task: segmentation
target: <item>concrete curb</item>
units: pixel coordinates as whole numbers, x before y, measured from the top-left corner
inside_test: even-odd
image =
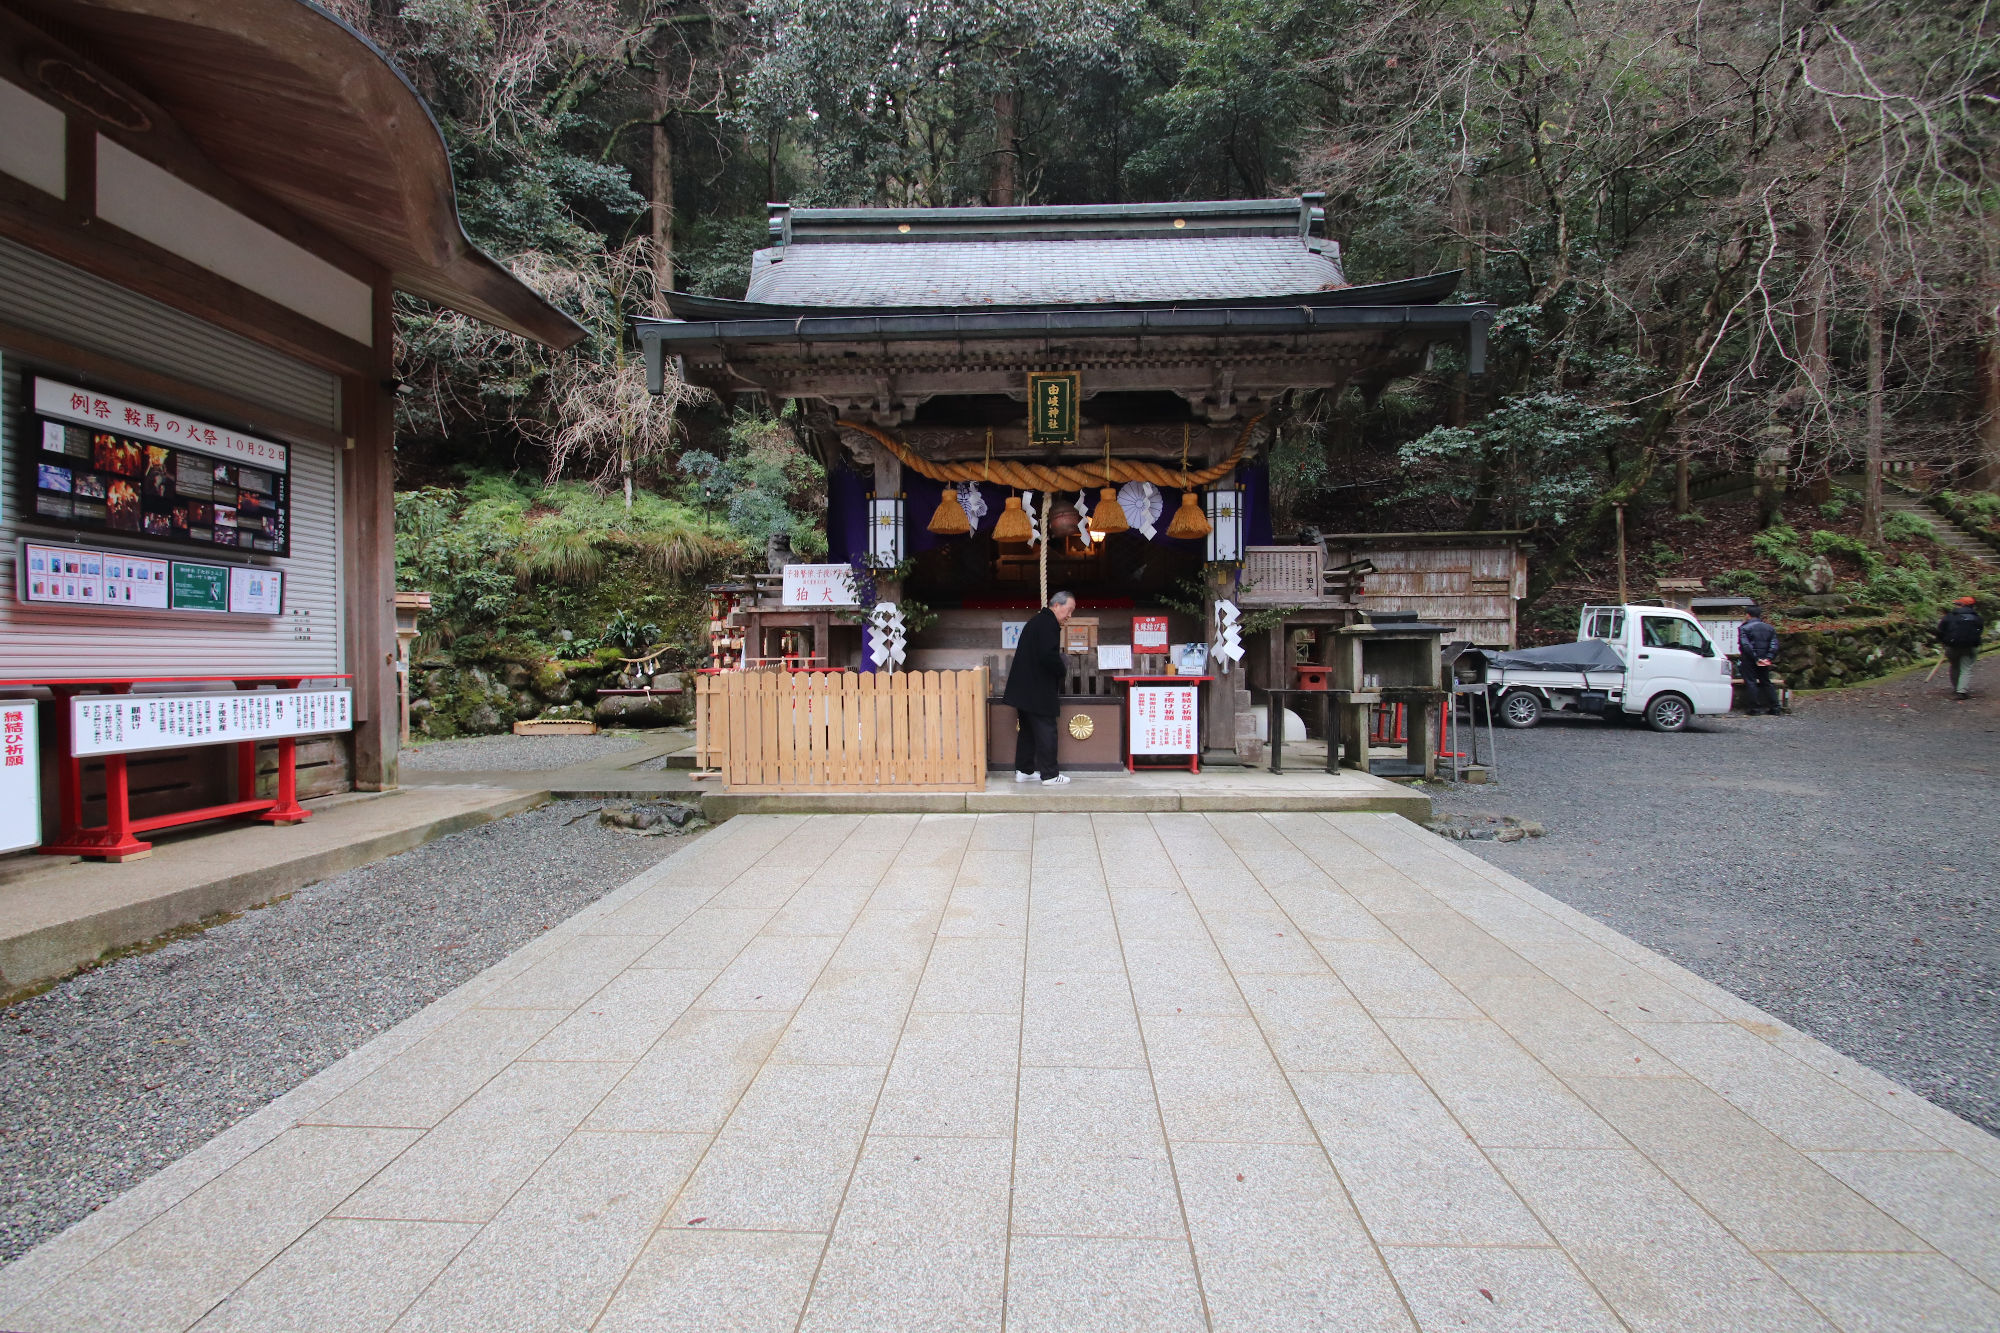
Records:
[[[493,804],[306,854],[175,891],[66,920],[0,940],[0,996],[65,976],[112,951],[143,943],[220,915],[263,905],[318,880],[406,851],[439,837],[539,806],[549,800],[548,792],[515,792]]]
[[[742,814],[1025,813],[1297,812],[1394,813],[1421,825],[1432,818],[1431,798],[1419,793],[1321,796],[1297,793],[1050,793],[1029,791],[1018,793],[947,793],[925,792],[870,794],[840,793],[733,794],[725,792],[704,793],[700,799],[704,816],[715,825]]]

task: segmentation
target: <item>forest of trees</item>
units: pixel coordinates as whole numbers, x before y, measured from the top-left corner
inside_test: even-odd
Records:
[[[456,462],[680,493],[682,450],[724,452],[745,433],[693,392],[650,399],[625,332],[629,316],[657,312],[655,286],[738,296],[771,199],[823,205],[956,205],[1274,196],[1321,189],[1354,282],[1463,267],[1460,297],[1499,305],[1490,373],[1470,381],[1449,357],[1376,397],[1293,403],[1280,429],[1290,516],[1367,527],[1366,505],[1423,505],[1438,526],[1586,526],[1623,500],[1684,509],[1689,484],[1781,449],[1808,490],[1880,453],[1916,460],[1963,487],[2000,487],[2000,204],[1993,177],[2000,54],[1988,3],[1894,0],[995,0],[330,0],[389,54],[434,108],[451,148],[468,232],[591,329],[579,351],[557,356],[413,301],[402,309],[403,451],[410,472]]]

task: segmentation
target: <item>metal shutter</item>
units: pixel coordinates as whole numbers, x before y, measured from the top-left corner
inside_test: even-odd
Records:
[[[19,449],[25,386],[21,360],[0,348],[0,604],[0,677],[333,673],[344,669],[341,605],[340,458],[325,444],[286,440],[291,449],[292,555],[255,561],[286,571],[286,613],[278,618],[204,617],[164,612],[24,606],[15,599],[15,537],[35,536],[164,556],[191,554],[184,546],[41,526],[21,512]],[[154,370],[338,428],[340,415],[338,378],[11,242],[0,240],[0,308],[7,320]],[[243,562],[240,554],[227,553],[220,560]]]

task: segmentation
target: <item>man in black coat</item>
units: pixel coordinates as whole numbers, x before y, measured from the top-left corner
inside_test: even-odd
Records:
[[[1780,646],[1779,637],[1773,626],[1764,621],[1760,607],[1748,607],[1749,619],[1738,628],[1739,663],[1744,681],[1748,715],[1756,715],[1762,710],[1776,716],[1781,710],[1771,675]]]
[[[1067,672],[1061,645],[1062,627],[1075,610],[1075,598],[1064,590],[1051,595],[1049,603],[1026,622],[1019,637],[1002,700],[1017,710],[1016,782],[1069,783],[1057,768],[1057,721],[1060,697]]]

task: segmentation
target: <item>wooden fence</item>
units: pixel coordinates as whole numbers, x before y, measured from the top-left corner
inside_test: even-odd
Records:
[[[746,792],[914,790],[979,791],[985,788],[987,672],[979,669],[939,672],[857,673],[723,672],[697,678],[696,760],[700,766],[719,769],[729,790]]]

